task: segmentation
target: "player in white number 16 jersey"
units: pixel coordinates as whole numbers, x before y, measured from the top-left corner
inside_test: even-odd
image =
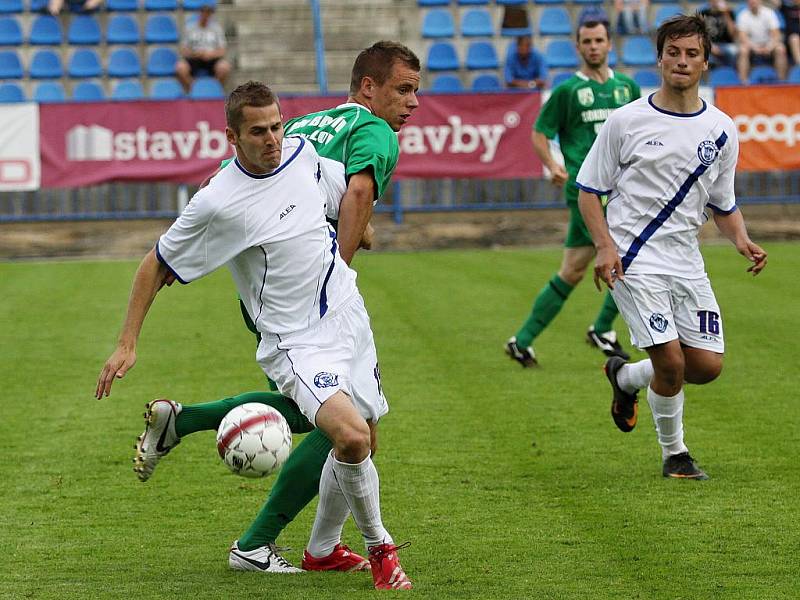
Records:
[[[683,383],[703,384],[714,380],[721,373],[724,344],[721,314],[699,252],[697,236],[710,208],[719,229],[752,264],[748,270],[757,275],[766,265],[766,253],[749,239],[741,214],[735,205],[734,179],[738,150],[736,127],[728,116],[698,97],[699,80],[708,67],[710,40],[702,17],[679,15],[661,25],[657,37],[658,64],[663,79],[659,91],[616,110],[605,122],[577,177],[580,209],[597,249],[594,282],[605,281],[629,327],[633,344],[649,353],[649,359],[630,364],[617,357],[608,358],[604,369],[613,389],[612,418],[621,431],[631,431],[637,422],[637,391],[645,386],[662,452],[664,477],[702,479],[708,478],[691,457],[684,442],[682,418],[684,400]],[[604,218],[598,196],[608,194],[607,214]]]

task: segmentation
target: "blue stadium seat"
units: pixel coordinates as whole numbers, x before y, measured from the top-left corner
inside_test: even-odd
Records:
[[[491,16],[487,9],[471,9],[464,13],[461,20],[461,35],[464,37],[491,37],[494,33]]]
[[[563,0],[534,0],[536,5],[560,5],[562,6],[566,4]]]
[[[672,17],[683,13],[682,7],[678,4],[666,4],[657,8],[653,28],[657,28],[665,21]]]
[[[0,79],[22,79],[24,75],[21,61],[19,56],[15,50],[8,50],[4,51],[0,51]]]
[[[164,47],[165,48],[155,48],[150,54],[148,58],[146,70],[148,76],[153,77],[172,76],[175,72],[175,66],[178,60],[178,55],[173,49]]]
[[[455,32],[453,18],[449,10],[445,9],[432,9],[425,14],[423,21],[421,33],[423,38],[449,38],[453,37]]]
[[[102,68],[99,57],[95,50],[91,49],[77,49],[69,60],[67,71],[70,78],[86,78],[99,77],[102,73]]]
[[[37,50],[33,56],[29,68],[29,76],[33,79],[57,79],[63,77],[63,71],[62,62],[59,54],[55,51],[47,49]]]
[[[30,4],[29,11],[32,13],[36,13],[44,11],[47,8],[49,0],[30,0]]]
[[[500,5],[526,5],[528,0],[497,0],[497,4]]]
[[[5,103],[17,103],[26,101],[25,93],[21,86],[15,83],[4,83],[0,85],[0,104]]]
[[[17,13],[21,13],[25,11],[25,7],[22,0],[3,0],[0,4],[0,13],[10,14]]]
[[[33,21],[28,41],[32,45],[59,45],[62,43],[63,35],[60,23],[56,18],[49,15],[39,15]]]
[[[175,79],[157,79],[152,82],[150,94],[150,98],[162,100],[170,100],[182,98],[184,95],[183,89],[179,82]]]
[[[451,0],[418,0],[418,6],[423,7],[441,6],[445,6],[449,4]]]
[[[460,5],[483,6],[488,5],[490,0],[458,0],[457,4]]]
[[[98,22],[92,15],[77,15],[72,18],[68,31],[67,38],[69,44],[74,45],[98,45],[101,40],[101,30]]]
[[[572,35],[573,31],[572,23],[567,8],[560,7],[547,7],[542,10],[539,22],[539,31],[540,35]]]
[[[459,67],[459,61],[454,46],[448,42],[439,42],[433,44],[429,50],[426,65],[429,71],[457,70]]]
[[[579,63],[577,53],[573,42],[564,40],[553,40],[548,43],[545,52],[545,60],[548,68],[577,68]]]
[[[765,84],[778,83],[779,79],[775,70],[772,66],[764,65],[759,65],[752,68],[749,78],[751,84]]]
[[[177,0],[144,0],[144,9],[148,11],[173,11],[177,10],[178,6]]]
[[[109,20],[106,31],[106,39],[108,44],[137,44],[140,40],[140,34],[137,21],[132,17],[126,14],[113,15]]]
[[[98,82],[92,81],[82,81],[75,86],[72,96],[72,100],[78,102],[97,102],[104,101],[106,98],[105,93],[102,87]]]
[[[648,69],[643,69],[635,72],[633,76],[634,81],[641,87],[658,87],[661,82],[660,76],[656,71]]]
[[[552,88],[554,88],[568,79],[575,73],[571,71],[563,71],[555,74],[552,79],[550,86]]]
[[[632,36],[624,39],[622,49],[622,60],[625,65],[634,66],[652,66],[656,64],[656,52],[654,44],[648,37],[642,36]]]
[[[162,44],[173,43],[177,43],[179,38],[177,27],[174,19],[171,15],[165,14],[157,14],[149,16],[146,22],[144,35],[146,43],[158,43]]]
[[[789,71],[787,79],[787,83],[800,83],[800,65],[795,65]]]
[[[143,90],[141,84],[138,80],[122,80],[114,88],[111,95],[111,99],[115,101],[122,101],[141,100],[144,96]]]
[[[224,89],[217,79],[210,77],[200,77],[194,81],[189,94],[189,97],[193,99],[220,99],[225,97]]]
[[[443,93],[461,92],[464,88],[462,82],[458,76],[445,74],[436,77],[429,91]]]
[[[492,74],[482,74],[474,79],[471,86],[471,90],[475,92],[494,92],[502,90],[502,86],[498,77]]]
[[[733,67],[725,66],[720,66],[711,70],[709,76],[709,84],[714,87],[719,86],[723,86],[742,85],[737,72]]]
[[[38,84],[34,91],[33,100],[39,103],[57,103],[64,102],[66,99],[65,91],[62,83],[58,81],[46,81]]]
[[[216,7],[216,0],[183,0],[183,9],[187,11],[193,11],[200,10],[204,6],[210,4],[211,6]]]
[[[612,48],[608,55],[608,63],[609,67],[613,68],[617,65],[618,61],[618,56],[615,48]]]
[[[137,52],[130,48],[124,47],[113,50],[109,57],[107,72],[109,77],[120,78],[138,77],[141,73],[141,65]]]
[[[14,17],[2,17],[0,20],[0,46],[18,46],[23,44],[23,38],[22,29],[18,20]]]
[[[139,9],[139,0],[106,0],[105,6],[108,11],[113,12],[133,12]]]
[[[496,51],[494,45],[489,42],[484,42],[473,42],[468,46],[465,64],[466,68],[470,70],[487,69],[495,69],[499,67],[499,63]]]

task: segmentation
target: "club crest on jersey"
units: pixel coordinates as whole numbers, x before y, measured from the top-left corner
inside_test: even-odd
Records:
[[[651,328],[656,331],[662,333],[666,331],[668,325],[668,321],[664,315],[660,313],[654,313],[650,316],[649,323]]]
[[[703,165],[708,166],[712,164],[719,152],[719,150],[714,142],[709,140],[704,140],[698,145],[697,154],[699,159]]]
[[[629,88],[624,86],[616,86],[613,91],[613,95],[615,103],[620,105],[629,103],[631,99],[631,93]]]
[[[315,375],[314,379],[314,383],[316,387],[320,388],[333,387],[338,385],[338,375],[326,372],[320,372]]]
[[[577,98],[579,103],[583,106],[591,106],[594,102],[594,94],[592,89],[588,87],[584,87],[577,90]]]

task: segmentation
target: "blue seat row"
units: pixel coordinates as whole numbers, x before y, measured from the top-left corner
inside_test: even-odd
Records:
[[[540,16],[537,30],[540,35],[573,35],[573,25],[569,14],[566,8],[560,6],[544,8]],[[421,34],[425,38],[450,38],[456,36],[456,29],[452,13],[445,9],[433,9],[426,13],[423,21]],[[460,26],[460,36],[465,37],[490,37],[494,35],[495,31],[489,11],[485,9],[471,9],[462,14]],[[512,36],[519,35],[520,31],[500,28],[500,34],[506,36]]]
[[[155,44],[177,43],[179,39],[179,32],[174,16],[167,14],[158,14],[147,17],[143,37],[139,32],[138,23],[129,15],[115,15],[109,20],[104,42],[111,44],[134,44],[142,41]],[[61,45],[65,39],[60,20],[49,15],[40,15],[34,18],[27,41],[23,39],[22,28],[15,17],[0,17],[0,46],[17,46],[26,42],[32,45]],[[99,45],[103,40],[103,34],[98,20],[90,15],[76,15],[71,19],[65,40],[71,45]]]
[[[60,55],[53,50],[41,49],[34,54],[28,69],[28,76],[33,79],[59,79],[65,74],[72,78],[90,78],[102,76],[104,72],[99,55],[94,49],[82,48],[77,50],[71,55],[66,70],[63,67]],[[109,55],[107,68],[104,73],[111,77],[120,78],[129,77],[138,77],[143,73],[138,53],[131,49],[122,47],[114,50]],[[149,54],[144,72],[147,76],[160,77],[174,75],[178,54],[172,48],[156,48]],[[17,51],[0,51],[0,79],[21,79],[26,75]]]
[[[417,5],[421,7],[433,7],[452,6],[456,5],[461,6],[469,5],[478,6],[484,6],[492,4],[503,6],[525,6],[531,4],[535,5],[552,4],[566,4],[565,0],[496,0],[492,2],[489,0],[417,0]],[[599,4],[598,0],[570,0],[574,4]],[[671,3],[675,0],[651,0],[655,3]],[[694,0],[701,3],[704,0]]]
[[[180,8],[190,11],[198,10],[211,1],[212,6],[217,4],[212,0],[169,0],[106,0],[105,7],[108,11],[132,12],[141,9],[148,11],[174,11]],[[27,6],[25,0],[0,0],[0,14],[19,14],[27,11],[34,12],[44,11],[47,7],[48,0],[31,0]]]
[[[153,81],[149,95],[145,95],[142,85],[138,80],[122,80],[115,85],[110,96],[107,96],[102,86],[97,81],[82,81],[74,87],[70,100],[75,101],[135,100],[146,98],[164,100],[171,100],[186,97],[194,99],[224,99],[224,91],[218,81],[212,78],[198,78],[194,83],[188,95],[185,95],[181,86],[176,79],[161,79]],[[38,84],[30,100],[43,103],[53,103],[64,102],[68,100],[63,84],[59,82],[46,81]],[[0,84],[0,104],[29,101],[22,87],[14,82]]]

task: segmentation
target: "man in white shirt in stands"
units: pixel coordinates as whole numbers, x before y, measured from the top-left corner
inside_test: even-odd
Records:
[[[345,520],[351,512],[368,549],[376,589],[410,589],[412,584],[401,568],[394,543],[381,521],[378,475],[370,455],[379,418],[389,411],[382,389],[376,351],[366,309],[355,283],[356,275],[339,256],[335,231],[326,220],[327,205],[342,198],[343,178],[328,175],[325,159],[321,159],[312,145],[299,137],[284,137],[278,98],[263,83],[249,82],[232,91],[226,103],[227,139],[236,149],[236,159],[219,171],[205,188],[201,189],[140,265],[136,275],[119,344],[101,372],[95,393],[98,398],[109,394],[114,379],[122,377],[136,362],[136,344],[145,316],[159,289],[173,277],[186,284],[226,265],[231,272],[240,295],[261,334],[256,359],[269,378],[276,382],[282,394],[293,399],[308,420],[328,436],[333,445],[320,479],[320,498],[309,549],[338,543]]]
[[[747,7],[738,14],[736,20],[736,27],[738,31],[739,47],[737,66],[740,79],[745,85],[749,79],[751,64],[772,64],[780,80],[786,80],[788,68],[787,54],[777,14],[773,9],[762,5],[761,0],[747,0]]]
[[[663,23],[657,33],[657,55],[663,81],[658,92],[617,109],[604,124],[577,177],[580,209],[597,249],[594,283],[605,282],[629,327],[633,344],[648,353],[649,358],[629,365],[619,357],[610,357],[604,366],[613,391],[611,411],[614,422],[621,431],[631,431],[637,423],[637,391],[646,387],[662,455],[662,475],[671,478],[707,479],[707,475],[696,464],[684,442],[683,427],[684,383],[703,384],[715,380],[721,372],[724,347],[723,322],[698,246],[697,235],[707,216],[704,209],[711,208],[717,227],[752,264],[748,270],[756,276],[766,265],[767,253],[749,239],[742,216],[735,203],[734,178],[738,152],[737,128],[728,116],[699,97],[700,78],[707,69],[711,41],[703,18],[680,15]],[[608,194],[607,214],[604,218],[599,195]]]

